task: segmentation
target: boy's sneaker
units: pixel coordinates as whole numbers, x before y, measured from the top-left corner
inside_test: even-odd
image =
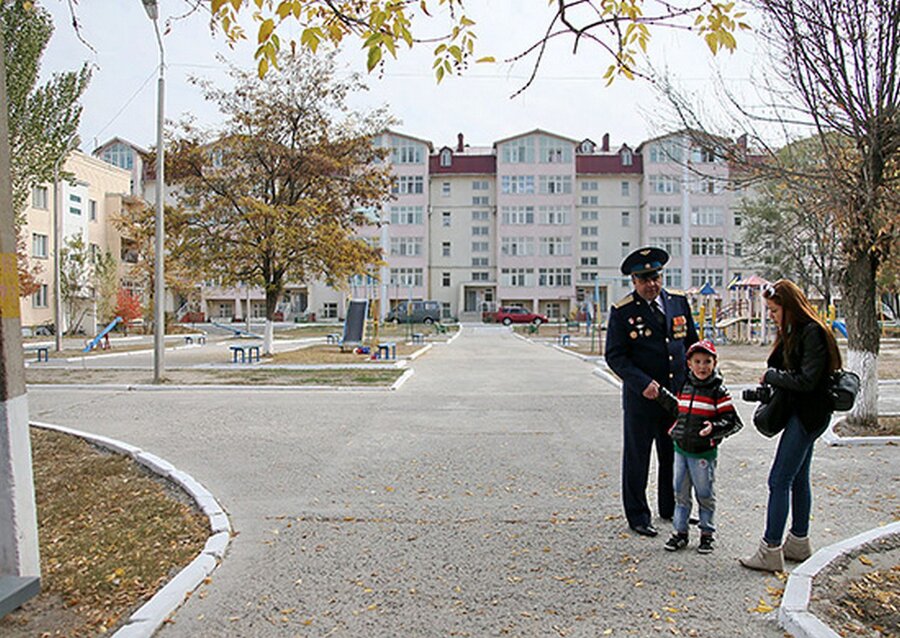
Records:
[[[666,542],[664,546],[665,550],[674,552],[687,546],[688,542],[688,534],[674,533]]]
[[[714,548],[713,544],[714,538],[712,534],[701,534],[700,538],[700,542],[697,551],[702,554],[707,554],[712,552]]]

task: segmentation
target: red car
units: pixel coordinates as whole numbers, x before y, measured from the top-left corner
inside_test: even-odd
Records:
[[[530,323],[539,325],[548,321],[547,317],[538,313],[533,313],[522,307],[500,307],[495,314],[495,321],[508,326],[513,323]]]

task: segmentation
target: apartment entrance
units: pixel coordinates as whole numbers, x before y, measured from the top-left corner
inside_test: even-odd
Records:
[[[467,287],[465,294],[464,312],[483,312],[492,310],[495,302],[495,294],[493,288],[482,287],[476,288]]]

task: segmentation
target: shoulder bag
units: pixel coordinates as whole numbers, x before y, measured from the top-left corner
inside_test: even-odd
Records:
[[[851,371],[839,370],[832,373],[829,378],[827,390],[832,404],[833,411],[847,411],[852,409],[859,389],[860,379],[858,375]]]

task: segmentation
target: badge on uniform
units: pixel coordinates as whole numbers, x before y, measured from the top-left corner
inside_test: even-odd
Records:
[[[686,316],[681,315],[673,317],[673,338],[678,339],[682,339],[686,337],[687,333],[687,329]]]
[[[638,333],[636,331],[632,331],[628,334],[631,339],[635,339],[638,337]]]

